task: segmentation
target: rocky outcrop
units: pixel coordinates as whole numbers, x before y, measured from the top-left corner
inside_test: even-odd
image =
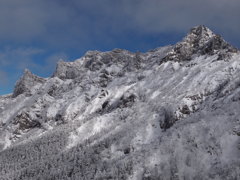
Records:
[[[37,76],[31,73],[29,70],[25,69],[23,76],[18,80],[15,86],[14,91],[12,97],[14,98],[21,94],[26,93],[24,94],[29,95],[31,94],[31,90],[35,87],[34,86],[42,84],[46,81],[45,79]]]
[[[18,125],[18,128],[14,131],[16,132],[33,129],[33,128],[37,128],[41,127],[41,123],[38,121],[32,118],[30,114],[28,112],[24,112],[24,111],[20,113],[14,118],[14,124]]]
[[[163,58],[162,62],[171,61],[187,61],[191,60],[193,54],[198,55],[207,55],[220,54],[222,57],[224,53],[226,58],[230,53],[236,53],[237,51],[238,50],[224,40],[220,35],[214,34],[211,30],[206,27],[202,25],[201,26],[197,26],[191,29],[191,30],[184,39],[180,42],[176,44],[172,51],[169,52],[166,57]]]
[[[68,79],[73,79],[79,76],[80,72],[79,71],[79,65],[77,63],[71,62],[65,62],[61,60],[57,63],[57,65],[56,69],[53,75],[53,77],[57,77],[63,80]]]

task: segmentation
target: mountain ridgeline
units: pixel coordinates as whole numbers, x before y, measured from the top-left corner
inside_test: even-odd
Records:
[[[43,78],[36,76],[26,69],[23,75],[17,82],[13,93],[5,96],[0,96],[0,180],[88,180],[92,179],[101,180],[113,179],[118,180],[183,180],[222,179],[227,180],[240,179],[240,51],[228,43],[219,35],[214,34],[211,30],[204,26],[198,26],[191,29],[187,36],[175,45],[162,47],[143,53],[139,52],[135,53],[120,49],[115,49],[109,52],[89,51],[82,57],[72,62],[59,61],[55,71],[51,77]]]

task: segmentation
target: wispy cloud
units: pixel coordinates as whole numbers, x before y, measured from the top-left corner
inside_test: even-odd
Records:
[[[49,75],[54,72],[53,71],[56,65],[56,63],[59,59],[63,59],[66,60],[68,56],[63,53],[54,53],[49,55],[44,54],[45,50],[37,48],[28,47],[28,48],[24,47],[26,48],[6,48],[1,51],[0,52],[0,91],[4,87],[9,85],[9,83],[12,87],[13,85],[22,73],[25,68],[29,69],[35,73],[44,76]]]
[[[4,48],[1,52],[0,50],[0,68],[8,68],[10,67],[18,70],[22,70],[24,68],[30,67],[34,66],[35,63],[32,61],[32,57],[35,55],[37,55],[44,52],[42,49],[34,48],[12,48],[6,47],[8,48]]]
[[[44,70],[51,68],[56,65],[56,62],[60,59],[68,60],[68,56],[64,53],[58,52],[60,53],[53,53],[49,55],[45,55],[46,50],[38,48],[28,47],[24,47],[26,48],[6,48],[1,51],[0,52],[0,69],[11,67],[17,70],[22,70],[26,68],[35,69],[46,69]],[[38,59],[40,55],[44,55],[42,59]],[[38,58],[37,60],[35,59]]]

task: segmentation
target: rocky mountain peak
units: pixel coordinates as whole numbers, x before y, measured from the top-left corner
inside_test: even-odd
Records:
[[[215,35],[214,34],[209,28],[204,25],[199,25],[197,26],[196,26],[190,29],[190,33],[192,33],[198,35],[207,34],[211,36],[211,35]]]
[[[35,85],[44,83],[45,81],[45,79],[37,76],[35,75],[27,69],[25,69],[23,75],[17,82],[15,86],[14,91],[12,96],[13,98],[16,97],[21,94],[26,93],[30,93],[31,90]]]
[[[210,30],[210,29],[203,25],[201,25],[199,26],[193,27],[187,35],[183,40],[182,43],[188,43],[194,47],[197,48],[202,46],[206,43],[212,38],[216,35]]]
[[[163,58],[163,62],[171,60],[174,61],[187,61],[191,59],[194,54],[201,55],[207,55],[205,54],[213,55],[214,53],[219,55],[219,60],[223,57],[228,57],[230,53],[234,53],[238,51],[237,49],[225,41],[220,35],[213,33],[210,29],[203,25],[193,27],[183,40],[176,44],[173,49],[169,52],[165,58]]]

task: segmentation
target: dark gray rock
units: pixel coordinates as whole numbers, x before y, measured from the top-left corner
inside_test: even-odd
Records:
[[[39,84],[43,84],[46,80],[43,78],[37,76],[33,74],[28,70],[26,69],[24,72],[23,76],[18,80],[15,86],[14,91],[12,97],[14,98],[21,94],[25,93],[26,95],[30,95],[31,91],[31,90],[35,85]]]

